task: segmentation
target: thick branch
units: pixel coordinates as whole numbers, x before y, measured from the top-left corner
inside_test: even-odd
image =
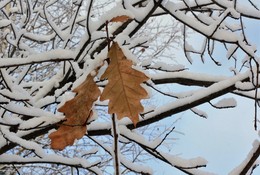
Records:
[[[239,76],[233,77],[233,82],[228,86],[222,89],[215,90],[214,92],[206,96],[197,99],[169,109],[159,112],[153,112],[146,115],[144,115],[144,119],[137,123],[136,127],[131,123],[127,125],[127,128],[132,129],[142,127],[159,121],[167,117],[170,117],[175,114],[179,113],[197,106],[210,101],[216,98],[236,90],[235,83],[238,81],[244,81],[248,80],[248,74],[246,73],[244,74]],[[46,128],[39,130],[38,130],[22,137],[25,139],[33,139],[43,134],[45,134],[51,129],[55,128],[55,124]],[[88,134],[91,136],[96,136],[107,135],[111,133],[111,128],[104,128],[102,129],[94,129],[88,130]],[[0,149],[0,154],[1,154],[11,149],[16,146],[15,144],[11,143],[10,144],[5,146]],[[229,79],[224,81],[229,82]],[[231,78],[230,81],[232,81]]]

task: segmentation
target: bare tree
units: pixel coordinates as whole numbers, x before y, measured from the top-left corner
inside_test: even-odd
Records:
[[[157,159],[187,174],[201,174],[206,172],[201,168],[207,166],[207,161],[202,158],[185,159],[178,156],[170,155],[167,151],[167,147],[171,147],[174,142],[175,123],[179,120],[174,115],[190,109],[195,115],[206,118],[207,114],[199,109],[199,105],[207,103],[217,110],[224,108],[235,107],[235,100],[225,98],[225,94],[232,94],[253,100],[255,104],[254,129],[258,131],[258,126],[257,110],[259,106],[258,84],[259,78],[259,62],[254,45],[248,39],[245,21],[249,19],[259,21],[260,17],[260,7],[256,1],[250,0],[246,2],[238,0],[163,0],[129,0],[115,1],[75,0],[71,1],[65,0],[1,0],[0,5],[0,155],[0,169],[8,174],[69,174],[113,174],[115,168],[116,174],[152,174],[152,168],[145,164],[152,159]],[[62,151],[51,150],[48,134],[64,122],[64,115],[56,110],[59,106],[76,94],[70,92],[83,81],[85,77],[103,64],[106,59],[109,45],[108,36],[118,42],[126,54],[130,56],[135,60],[137,68],[141,69],[151,78],[143,85],[152,92],[150,99],[142,101],[145,108],[136,127],[128,118],[113,123],[107,112],[107,103],[99,101],[95,103],[94,117],[87,123],[87,132],[84,137]],[[260,153],[260,143],[256,141],[246,160],[229,174],[246,174],[252,172],[259,165],[257,159]],[[225,71],[215,75],[192,72],[193,63],[199,61],[203,62],[209,61],[221,68],[232,67],[231,71]],[[178,50],[191,65],[181,65],[174,55]],[[157,103],[158,95],[171,99],[161,106]],[[106,82],[100,80],[100,75],[97,75],[95,81],[102,90]],[[117,16],[128,16],[126,20],[107,23]],[[218,104],[212,104],[212,100],[219,97],[224,97]],[[172,123],[163,123],[163,118],[173,118]],[[182,92],[174,92],[175,86],[182,86]],[[219,49],[226,54],[226,58],[220,59]],[[162,85],[168,85],[172,92],[166,92]],[[198,42],[194,43],[193,36]],[[154,103],[158,107],[152,107]]]

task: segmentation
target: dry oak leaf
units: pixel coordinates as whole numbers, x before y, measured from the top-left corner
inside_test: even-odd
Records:
[[[117,16],[112,18],[110,21],[111,22],[124,22],[128,20],[128,19],[132,19],[128,16],[126,15],[120,15],[122,16]]]
[[[63,106],[58,109],[59,112],[63,112],[65,116],[66,121],[61,124],[57,131],[50,134],[49,137],[51,140],[51,148],[54,149],[63,150],[66,146],[73,145],[75,139],[79,139],[83,137],[86,132],[86,124],[88,120],[93,114],[91,109],[93,105],[93,103],[97,100],[100,95],[100,91],[93,79],[93,78],[90,74],[83,83],[73,90],[76,94],[74,98],[66,102]]]
[[[105,87],[101,95],[100,99],[101,101],[109,99],[109,104],[108,113],[113,115],[113,113],[117,115],[118,119],[128,116],[136,126],[139,120],[139,113],[143,112],[143,107],[140,101],[142,99],[147,98],[148,94],[144,88],[140,84],[149,79],[144,73],[139,71],[132,68],[133,62],[127,59],[122,50],[116,42],[114,42],[111,47],[108,54],[108,58],[110,59],[110,63],[108,67],[104,73],[101,77],[101,79],[108,79],[108,83]]]

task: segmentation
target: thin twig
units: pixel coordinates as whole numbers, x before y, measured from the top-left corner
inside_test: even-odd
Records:
[[[259,157],[260,153],[260,144],[254,153],[253,153],[250,159],[243,169],[240,173],[240,175],[244,175],[247,174],[247,173],[251,167],[253,167],[254,164],[258,157]]]
[[[113,130],[114,142],[114,157],[115,171],[115,175],[120,175],[119,159],[118,152],[118,137],[117,128],[117,124],[115,114],[112,114],[112,126]]]

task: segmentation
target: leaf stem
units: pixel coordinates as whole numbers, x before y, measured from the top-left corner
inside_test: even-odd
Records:
[[[112,122],[113,134],[112,132],[114,139],[114,163],[115,171],[115,175],[120,175],[119,159],[118,152],[118,140],[117,125],[116,118],[115,114],[112,114]]]
[[[106,24],[105,26],[106,28],[107,42],[108,44],[107,45],[108,49],[108,53],[110,49],[110,44],[111,40],[109,36],[108,26],[109,22],[110,21],[106,21],[105,25]]]

